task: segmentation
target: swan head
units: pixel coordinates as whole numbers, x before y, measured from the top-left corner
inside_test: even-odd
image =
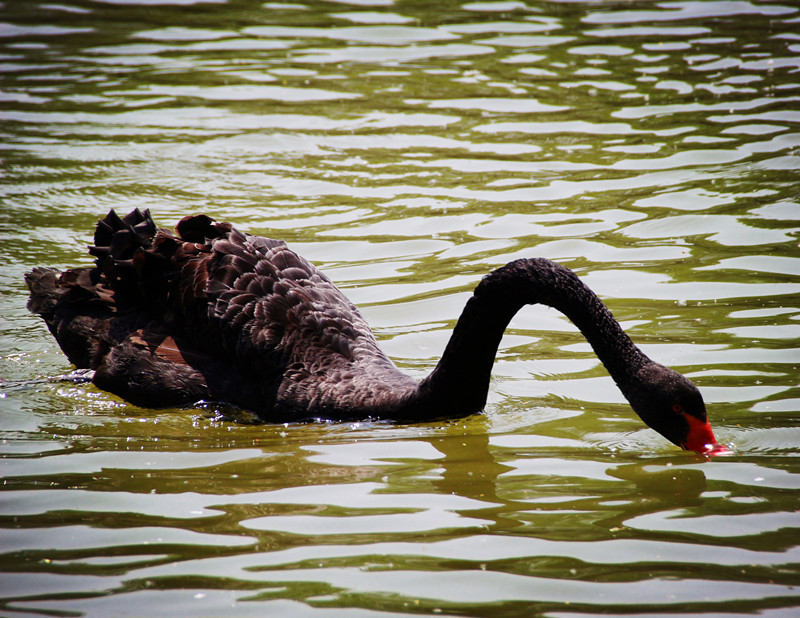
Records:
[[[678,372],[657,363],[648,363],[637,372],[633,383],[626,394],[634,410],[647,425],[684,450],[690,450],[708,456],[729,452],[726,446],[717,443],[707,417],[704,401],[700,392],[693,382]]]

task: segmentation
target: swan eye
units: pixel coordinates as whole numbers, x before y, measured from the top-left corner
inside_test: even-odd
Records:
[[[681,404],[677,404],[677,403],[672,406],[673,411],[677,413],[683,413],[683,408]]]

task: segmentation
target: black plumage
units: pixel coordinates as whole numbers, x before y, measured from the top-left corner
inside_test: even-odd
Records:
[[[321,271],[279,241],[241,233],[228,223],[219,223],[204,214],[184,217],[173,232],[157,228],[148,212],[136,210],[121,218],[112,210],[97,226],[94,246],[95,266],[63,271],[39,267],[25,277],[31,291],[30,310],[42,316],[68,358],[78,367],[94,369],[94,384],[140,406],[161,407],[188,404],[201,400],[225,401],[252,411],[270,423],[315,419],[348,420],[372,418],[414,421],[467,415],[481,411],[485,405],[493,360],[507,323],[524,304],[543,303],[562,311],[579,327],[641,419],[677,445],[705,452],[715,445],[700,392],[686,377],[650,360],[634,345],[599,298],[569,269],[542,258],[517,260],[488,274],[478,285],[460,317],[441,360],[429,376],[418,382],[400,371],[382,351],[359,311]]]

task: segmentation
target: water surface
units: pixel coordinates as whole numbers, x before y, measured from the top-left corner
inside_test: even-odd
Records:
[[[11,0],[0,10],[0,222],[3,234],[1,379],[0,603],[7,616],[301,616],[456,615],[460,616],[731,615],[795,616],[800,605],[798,463],[800,392],[800,104],[800,6],[793,2],[437,2],[366,0],[328,2]],[[576,329],[552,309],[528,308],[514,319],[498,354],[487,412],[457,421],[410,425],[376,423],[268,426],[218,420],[212,406],[169,411],[135,408],[89,385],[47,380],[72,369],[43,325],[27,312],[23,274],[35,265],[72,266],[90,263],[85,251],[98,216],[149,207],[160,225],[171,226],[184,214],[202,211],[252,233],[281,238],[325,270],[362,310],[388,354],[407,372],[422,377],[433,367],[472,288],[487,271],[519,257],[548,256],[576,270],[597,291],[647,354],[688,374],[704,393],[717,436],[736,452],[711,461],[680,451],[640,423]]]

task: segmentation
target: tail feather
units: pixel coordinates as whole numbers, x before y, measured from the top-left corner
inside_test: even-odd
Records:
[[[271,294],[274,282],[282,281],[299,295],[306,294],[297,276],[328,282],[314,267],[287,250],[283,242],[241,234],[230,223],[219,223],[204,214],[182,218],[174,232],[157,228],[149,211],[136,209],[122,217],[112,210],[98,224],[89,251],[97,265],[65,270],[38,268],[25,276],[31,291],[30,310],[42,316],[64,353],[76,367],[95,370],[94,384],[143,405],[170,405],[215,396],[257,409],[275,397],[275,379],[288,361],[287,353],[276,347],[286,328],[300,328],[295,309],[279,294]],[[319,294],[321,300],[336,307],[345,302],[329,281]],[[258,377],[257,381],[242,381],[242,373]],[[277,319],[273,328],[266,323]]]
[[[52,319],[59,298],[64,290],[58,286],[59,271],[55,268],[43,267],[38,267],[25,275],[25,280],[30,292],[30,297],[26,307],[33,313],[41,316],[46,320]]]
[[[29,310],[41,316],[67,356],[78,367],[96,368],[105,363],[108,352],[121,345],[132,333],[159,323],[168,323],[178,314],[180,324],[187,323],[191,329],[197,321],[202,325],[205,309],[206,261],[211,258],[210,248],[204,243],[209,238],[216,238],[231,230],[230,224],[218,224],[205,215],[183,218],[177,236],[166,230],[158,230],[149,210],[135,209],[121,218],[113,209],[98,223],[89,252],[95,259],[96,266],[70,269],[61,272],[51,268],[36,268],[25,276],[30,291]],[[188,243],[180,237],[181,231],[194,239]],[[180,274],[183,268],[194,275],[187,279]]]
[[[143,211],[136,208],[121,219],[112,209],[104,219],[98,222],[94,237],[94,245],[89,247],[89,253],[95,257],[98,268],[107,273],[113,270],[114,262],[126,262],[133,259],[138,249],[147,249],[151,247],[155,235],[158,230],[151,216],[149,209]]]

